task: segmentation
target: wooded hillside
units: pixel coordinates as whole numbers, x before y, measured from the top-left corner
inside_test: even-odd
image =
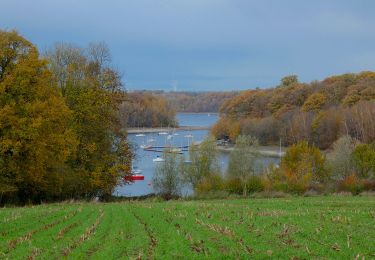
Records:
[[[177,125],[175,118],[175,110],[167,101],[164,97],[156,95],[150,92],[141,91],[139,92],[128,93],[126,98],[121,104],[119,108],[120,117],[121,123],[124,128],[129,127],[173,127]]]
[[[342,135],[347,134],[365,143],[369,143],[375,141],[375,72],[366,71],[356,74],[345,74],[327,78],[321,81],[314,81],[310,83],[300,83],[296,76],[289,76],[282,79],[279,86],[268,89],[247,90],[224,102],[220,110],[221,118],[212,131],[215,136],[219,138],[228,137],[233,140],[241,133],[256,136],[263,145],[272,144],[278,144],[281,138],[283,145],[289,145],[302,140],[307,140],[323,149],[327,148]]]
[[[227,100],[235,96],[239,92],[153,92],[154,94],[165,98],[171,106],[178,112],[208,112],[215,113],[219,112],[221,105]]]

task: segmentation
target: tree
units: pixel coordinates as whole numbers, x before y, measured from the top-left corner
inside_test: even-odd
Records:
[[[283,172],[290,190],[297,192],[301,192],[307,189],[310,184],[317,183],[323,183],[327,181],[329,177],[329,172],[325,166],[325,158],[318,148],[314,146],[310,146],[306,141],[301,141],[294,145],[293,145],[287,149],[285,155],[281,161],[281,168]]]
[[[298,76],[296,75],[288,75],[290,76],[286,76],[281,79],[281,83],[280,86],[282,87],[286,87],[291,86],[298,83]]]
[[[68,188],[66,196],[83,197],[105,196],[110,195],[122,176],[131,173],[131,159],[121,160],[121,156],[130,156],[130,151],[128,146],[124,144],[126,137],[121,130],[118,109],[120,103],[125,99],[126,95],[122,90],[122,86],[119,74],[110,67],[110,56],[109,51],[105,44],[101,43],[91,45],[85,49],[68,44],[57,44],[46,53],[56,82],[59,86],[68,106],[72,111],[72,125],[77,135],[79,143],[76,153],[67,163],[70,169],[70,173],[65,175],[63,181]],[[122,151],[121,155],[117,151]]]
[[[356,173],[360,176],[357,177],[363,178],[374,177],[375,171],[375,149],[374,145],[362,144],[358,144],[360,145],[357,145],[352,154],[352,156],[358,172]]]
[[[247,191],[247,182],[251,176],[255,176],[256,172],[256,162],[259,156],[258,145],[258,141],[255,137],[241,135],[237,137],[234,149],[230,154],[228,170],[228,174],[229,178],[236,178],[240,179],[243,186],[243,195],[247,196],[246,195]]]
[[[332,173],[332,177],[336,180],[342,180],[351,175],[355,172],[355,165],[352,156],[352,154],[355,148],[357,141],[349,136],[341,136],[333,145],[333,149],[327,156],[327,162],[330,168]]]
[[[28,41],[14,31],[10,32],[0,31],[0,167],[1,193],[17,192],[17,197],[21,202],[32,201],[40,201],[46,193],[51,193],[52,189],[61,190],[61,183],[54,181],[53,176],[61,176],[65,168],[65,163],[75,151],[77,144],[75,132],[71,129],[72,117],[72,112],[66,105],[57,88],[52,85],[51,74],[47,67],[46,61],[39,58],[38,50]]]
[[[208,138],[199,145],[191,145],[189,152],[190,163],[184,167],[184,176],[185,182],[191,184],[193,188],[196,188],[198,184],[203,178],[208,177],[212,174],[218,172],[217,159],[218,152],[216,146],[215,140],[212,138]]]
[[[306,112],[309,111],[319,111],[323,106],[326,102],[326,97],[321,93],[315,93],[311,95],[310,95],[308,99],[305,102],[302,107],[302,110]]]
[[[170,199],[181,195],[182,181],[181,174],[181,170],[180,163],[176,155],[178,154],[165,152],[163,156],[164,161],[157,165],[156,170],[153,176],[152,180],[154,191],[165,199]]]

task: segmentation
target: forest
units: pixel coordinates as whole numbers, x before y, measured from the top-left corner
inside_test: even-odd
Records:
[[[153,94],[161,97],[167,100],[171,107],[172,107],[178,112],[194,112],[192,113],[206,112],[217,113],[224,102],[229,99],[234,97],[234,96],[239,93],[234,91],[230,92],[174,92],[154,91]]]
[[[41,56],[38,48],[15,31],[0,31],[0,204],[9,203],[36,203],[68,199],[86,199],[111,195],[118,183],[119,177],[130,173],[132,154],[125,135],[121,130],[118,110],[119,106],[126,98],[119,73],[112,67],[109,49],[104,43],[93,43],[84,48],[66,43],[59,43],[52,46]]]
[[[277,87],[266,89],[256,89],[244,91],[224,102],[220,109],[221,116],[219,122],[213,127],[212,132],[217,138],[228,138],[234,141],[239,134],[255,136],[262,145],[279,144],[280,139],[284,147],[305,140],[321,149],[328,149],[340,136],[347,135],[364,143],[371,143],[375,141],[375,72],[365,71],[360,73],[352,73],[329,77],[321,81],[314,81],[310,83],[301,83],[295,75],[284,77]]]
[[[165,98],[147,91],[138,91],[136,92],[129,92],[126,96],[125,100],[120,104],[119,109],[120,118],[121,124],[123,128],[132,127],[174,127],[178,125],[175,119],[175,110]]]

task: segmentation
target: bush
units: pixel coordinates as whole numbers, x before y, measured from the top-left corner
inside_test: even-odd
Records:
[[[341,191],[351,192],[353,195],[357,195],[363,191],[364,189],[363,183],[354,175],[350,175],[343,180],[338,183],[338,190]]]
[[[288,190],[294,193],[301,193],[305,192],[312,183],[325,183],[329,178],[329,172],[325,165],[325,158],[318,148],[314,146],[310,146],[305,140],[294,145],[287,149],[286,153],[281,162],[281,169],[288,185]]]
[[[225,181],[225,188],[228,192],[236,194],[243,194],[243,186],[241,181],[240,178],[230,178]]]
[[[211,192],[220,191],[224,190],[224,181],[222,177],[220,175],[216,174],[210,174],[209,176],[202,178],[198,184],[196,186],[195,190],[198,195],[206,194]]]
[[[252,176],[247,180],[246,184],[248,194],[249,193],[260,192],[264,190],[264,186],[260,177],[258,176]]]
[[[364,180],[362,181],[363,189],[366,191],[375,191],[375,180]]]

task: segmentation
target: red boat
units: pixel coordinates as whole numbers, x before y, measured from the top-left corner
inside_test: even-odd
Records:
[[[123,178],[127,181],[131,181],[144,180],[144,175],[138,174],[134,175],[127,175]]]

